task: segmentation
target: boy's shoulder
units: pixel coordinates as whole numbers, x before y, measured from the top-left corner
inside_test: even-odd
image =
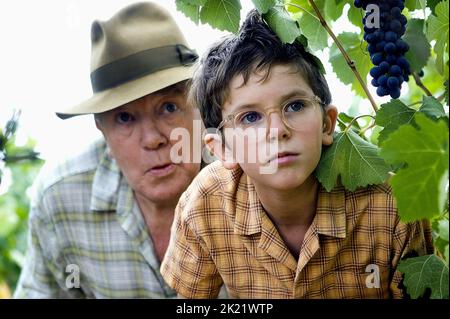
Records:
[[[216,161],[203,168],[195,178],[187,189],[182,195],[179,201],[178,206],[183,213],[183,217],[189,219],[195,216],[203,218],[215,211],[234,211],[233,207],[238,193],[243,187],[247,187],[247,177],[239,167],[235,169],[231,170],[225,168],[220,161]]]
[[[381,184],[369,185],[365,187],[360,187],[353,191],[346,190],[341,186],[338,188],[344,193],[345,209],[347,215],[347,219],[358,219],[364,216],[370,216],[374,217],[378,216],[386,221],[397,223],[399,220],[397,205],[391,186],[386,182]]]
[[[203,168],[195,178],[186,191],[189,195],[191,199],[203,198],[207,196],[224,196],[225,194],[234,193],[238,187],[244,172],[239,167],[232,170],[226,169],[221,162],[218,160]]]

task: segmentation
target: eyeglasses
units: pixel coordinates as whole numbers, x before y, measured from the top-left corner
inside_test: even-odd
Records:
[[[268,129],[270,126],[270,114],[276,112],[281,114],[281,118],[284,124],[289,128],[293,130],[298,130],[302,128],[304,121],[308,119],[307,115],[311,113],[315,108],[318,105],[324,106],[325,105],[320,98],[315,95],[311,97],[302,97],[296,98],[282,105],[263,110],[256,108],[251,108],[238,112],[227,115],[217,128],[218,131],[225,127],[231,123],[232,128],[245,130],[248,129]]]

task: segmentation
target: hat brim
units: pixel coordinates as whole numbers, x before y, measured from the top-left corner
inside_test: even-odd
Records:
[[[195,65],[191,66],[183,66],[175,67],[155,72],[120,85],[94,94],[91,98],[75,106],[56,112],[56,115],[62,119],[66,119],[72,117],[80,115],[102,113],[116,108],[147,95],[165,88],[182,81],[192,78],[195,69]]]

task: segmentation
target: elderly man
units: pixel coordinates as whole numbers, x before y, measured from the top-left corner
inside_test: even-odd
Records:
[[[165,298],[176,296],[166,284],[158,271],[168,244],[174,209],[181,194],[200,170],[200,163],[172,163],[170,156],[171,146],[178,142],[170,139],[172,128],[184,128],[192,133],[194,119],[198,116],[196,111],[186,103],[187,87],[197,55],[189,49],[181,32],[173,19],[166,10],[152,3],[139,3],[124,8],[106,22],[93,22],[91,32],[92,49],[91,64],[91,81],[94,94],[90,99],[76,106],[57,113],[62,119],[83,114],[94,114],[96,125],[105,139],[94,144],[87,151],[51,170],[43,170],[36,184],[36,190],[31,206],[29,244],[26,262],[14,297],[39,298]]]

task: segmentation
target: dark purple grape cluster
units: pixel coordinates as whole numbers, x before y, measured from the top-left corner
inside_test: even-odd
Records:
[[[373,78],[371,82],[374,87],[377,87],[377,95],[382,96],[390,95],[394,99],[399,98],[402,84],[404,81],[408,81],[411,73],[410,66],[404,55],[409,49],[408,44],[401,39],[406,30],[407,19],[402,13],[404,6],[404,0],[355,0],[354,5],[367,11],[363,19],[364,31],[364,39],[368,44],[367,49],[370,55],[374,67],[371,68],[370,73]],[[380,15],[379,20],[379,28],[375,27],[369,27],[366,23],[366,19],[374,13],[366,7],[370,4],[378,6]]]

